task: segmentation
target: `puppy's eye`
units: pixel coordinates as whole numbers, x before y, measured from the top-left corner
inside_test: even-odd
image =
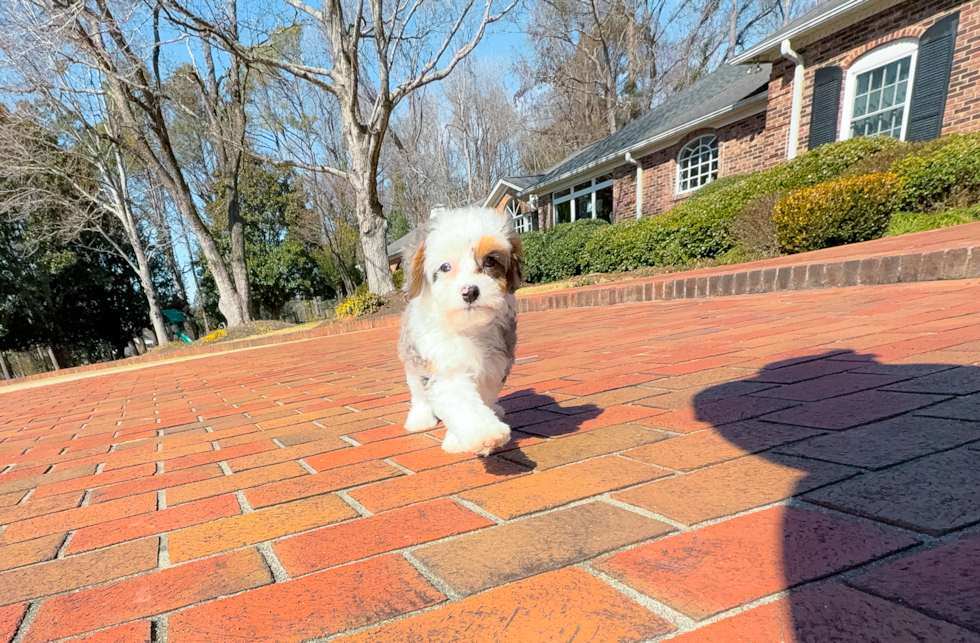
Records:
[[[497,263],[496,259],[492,256],[487,256],[484,260],[484,268],[490,268],[496,265]]]
[[[451,266],[449,263],[445,263],[440,266],[439,271],[442,272],[447,272],[451,271]]]

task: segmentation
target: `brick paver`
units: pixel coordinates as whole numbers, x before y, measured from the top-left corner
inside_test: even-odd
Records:
[[[980,280],[955,280],[666,301],[521,314],[519,357],[501,402],[516,430],[512,441],[487,459],[441,452],[442,426],[421,435],[403,432],[408,395],[394,349],[398,330],[390,327],[222,354],[0,392],[0,642],[187,643],[219,641],[588,641],[779,642],[876,640],[980,643]]]

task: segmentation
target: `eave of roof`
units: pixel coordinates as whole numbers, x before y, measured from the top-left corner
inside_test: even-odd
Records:
[[[660,143],[664,143],[684,133],[704,126],[723,117],[755,104],[765,105],[767,98],[767,93],[763,92],[748,97],[733,104],[697,119],[658,134],[631,146],[622,149],[573,170],[534,185],[518,193],[517,197],[523,197],[533,193],[539,193],[579,175],[587,174],[596,169],[617,160],[622,160],[626,153],[632,154],[641,150],[646,151]]]
[[[755,45],[732,59],[731,64],[742,64],[752,62],[772,62],[780,58],[780,45],[785,40],[790,40],[795,50],[815,40],[845,28],[871,14],[879,12],[903,0],[830,0],[818,5],[800,17],[774,32]]]

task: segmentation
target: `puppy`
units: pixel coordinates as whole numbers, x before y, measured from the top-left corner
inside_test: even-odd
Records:
[[[430,429],[441,419],[448,430],[441,447],[448,453],[471,452],[483,456],[510,439],[510,427],[499,419],[505,414],[496,401],[515,360],[516,334],[516,300],[514,294],[521,282],[521,244],[509,217],[487,208],[468,208],[441,213],[416,230],[402,257],[409,302],[402,319],[399,356],[404,365],[412,399],[405,429],[415,432]]]

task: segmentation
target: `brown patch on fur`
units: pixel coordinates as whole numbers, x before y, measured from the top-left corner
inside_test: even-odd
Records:
[[[520,286],[522,282],[521,266],[523,259],[523,252],[520,237],[515,234],[509,240],[511,246],[510,259],[507,266],[506,277],[506,289],[509,294],[514,294]]]
[[[424,284],[425,277],[424,272],[424,256],[425,244],[423,243],[416,251],[408,267],[408,273],[407,278],[409,297],[414,298],[421,294]]]
[[[505,246],[500,244],[498,239],[492,236],[483,236],[478,241],[474,253],[474,257],[478,264],[482,263],[483,259],[487,256],[493,253],[497,253],[497,255],[509,255],[510,250]],[[498,261],[501,260],[501,256],[497,256]]]

